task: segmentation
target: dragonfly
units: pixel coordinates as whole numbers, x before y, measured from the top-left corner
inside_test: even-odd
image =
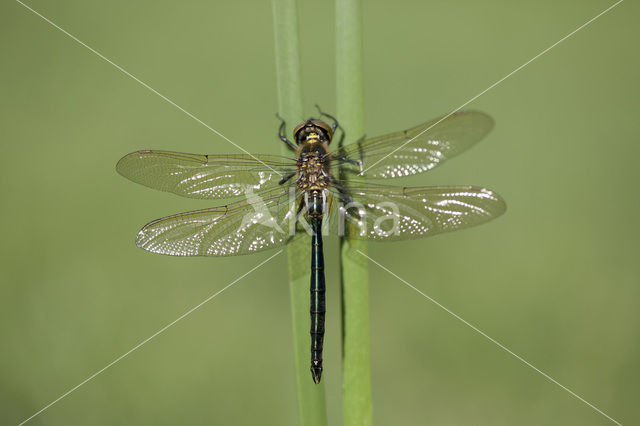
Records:
[[[137,234],[136,245],[149,252],[173,256],[229,256],[250,254],[284,246],[294,239],[306,236],[311,240],[310,298],[311,374],[315,384],[321,381],[325,315],[326,309],[323,246],[323,235],[334,234],[354,239],[363,239],[382,242],[415,239],[479,225],[503,214],[507,205],[498,194],[488,189],[475,186],[435,186],[401,187],[369,182],[399,178],[426,172],[466,150],[484,137],[494,127],[490,115],[477,111],[462,111],[429,121],[406,130],[359,141],[331,150],[330,145],[339,126],[338,121],[318,108],[321,119],[310,118],[297,125],[293,131],[293,141],[286,137],[283,119],[277,135],[295,155],[205,155],[155,150],[143,150],[130,153],[119,160],[116,169],[121,175],[139,184],[185,197],[209,200],[229,200],[227,204],[173,215],[148,222]],[[322,118],[333,121],[330,126]]]

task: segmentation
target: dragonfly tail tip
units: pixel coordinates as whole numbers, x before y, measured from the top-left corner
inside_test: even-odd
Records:
[[[311,369],[312,377],[315,384],[319,384],[321,380],[322,371],[322,367],[314,366],[312,366]]]

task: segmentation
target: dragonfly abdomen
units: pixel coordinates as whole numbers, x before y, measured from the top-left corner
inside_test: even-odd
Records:
[[[311,371],[313,379],[317,385],[320,381],[322,372],[322,357],[326,306],[325,297],[326,288],[325,284],[323,251],[322,230],[322,221],[324,210],[324,194],[320,191],[312,191],[307,211],[312,230],[311,265],[310,288],[310,306],[311,326],[310,330],[311,340]]]

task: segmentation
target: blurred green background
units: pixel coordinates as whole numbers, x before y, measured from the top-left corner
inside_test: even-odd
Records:
[[[398,182],[403,185],[474,184],[493,188],[508,201],[507,215],[484,226],[423,240],[369,245],[372,257],[623,424],[640,424],[640,320],[638,309],[640,274],[639,112],[638,4],[628,0],[469,105],[493,115],[496,129],[474,149],[428,174]],[[125,180],[113,169],[118,159],[132,150],[151,148],[203,153],[238,153],[238,150],[20,5],[10,0],[0,5],[0,132],[2,136],[0,244],[0,424],[17,424],[272,254],[232,258],[192,259],[154,256],[135,247],[133,239],[140,226],[153,218],[214,204],[153,191]],[[173,425],[177,424],[292,425],[298,423],[285,257],[281,255],[29,422],[34,425]],[[279,154],[271,2],[60,1],[30,0],[29,5],[249,151]],[[366,127],[368,137],[406,128],[452,110],[613,3],[608,1],[368,1],[364,6]],[[371,264],[371,328],[374,422],[379,425],[605,425],[611,422],[380,269]],[[334,2],[301,0],[300,11],[305,107],[310,115],[316,102],[329,112],[335,109]],[[337,239],[327,242],[328,298],[325,381],[330,424],[341,424],[340,324]]]

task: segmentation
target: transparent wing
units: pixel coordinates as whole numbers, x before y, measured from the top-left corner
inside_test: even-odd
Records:
[[[348,200],[345,196],[345,191],[340,192],[333,188],[335,198],[339,198],[341,202],[331,205],[330,224],[331,233],[348,234],[351,238],[387,241],[413,239],[466,228],[484,223],[504,213],[507,207],[503,199],[493,191],[484,188],[471,186],[423,187],[398,187],[364,184],[353,184],[346,192]]]
[[[393,178],[411,175],[428,171],[450,158],[464,151],[484,137],[493,128],[493,119],[485,113],[474,111],[456,112],[446,118],[438,118],[410,129],[354,143],[336,151],[331,157],[333,163],[339,164],[346,171],[354,174],[364,172],[363,176],[369,178]]]
[[[259,194],[253,194],[242,201],[224,206],[177,214],[153,221],[143,227],[137,235],[136,245],[150,252],[176,256],[225,256],[249,254],[281,246],[287,243],[295,233],[296,201],[300,195],[283,188]]]
[[[280,180],[295,171],[295,161],[284,157],[265,155],[256,155],[255,158],[248,155],[201,155],[176,152],[147,150],[134,152],[125,156],[117,163],[116,170],[125,177],[137,183],[156,189],[186,197],[204,199],[227,198],[243,195],[248,188],[255,192],[277,187]]]

